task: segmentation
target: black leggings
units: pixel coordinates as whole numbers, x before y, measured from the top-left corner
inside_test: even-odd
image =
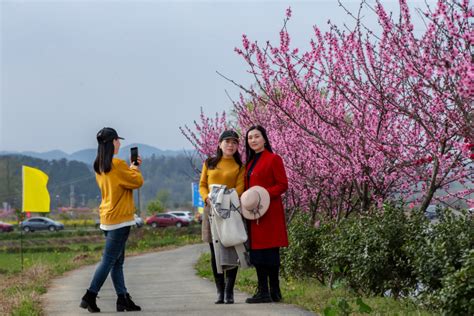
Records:
[[[271,291],[279,290],[279,265],[266,265],[259,264],[255,265],[257,273],[258,282],[258,286],[261,292],[265,292]]]

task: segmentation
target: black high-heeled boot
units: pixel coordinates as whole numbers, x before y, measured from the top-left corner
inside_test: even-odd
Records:
[[[218,296],[216,302],[215,300],[215,304],[223,304],[224,302],[225,281],[223,273],[218,273],[217,268],[215,261],[215,256],[214,247],[212,243],[210,243],[211,259],[211,265],[215,282]]]
[[[215,302],[215,304],[222,304],[224,303],[225,283],[224,274],[220,274],[216,273],[214,276],[217,292],[217,299]]]
[[[100,312],[100,310],[97,305],[96,302],[97,294],[87,290],[87,291],[81,300],[80,307],[86,309],[91,313],[96,313]]]
[[[268,284],[268,271],[266,267],[262,265],[256,265],[256,268],[258,280],[258,286],[256,294],[251,297],[246,299],[246,303],[252,304],[257,303],[270,303],[272,302],[269,291]]]
[[[238,268],[233,268],[235,269],[228,270],[226,271],[225,292],[225,304],[233,304],[234,302],[234,287],[237,274]]]
[[[118,312],[127,311],[141,311],[141,307],[135,304],[132,300],[132,299],[128,292],[127,294],[118,295],[116,305],[116,309]]]

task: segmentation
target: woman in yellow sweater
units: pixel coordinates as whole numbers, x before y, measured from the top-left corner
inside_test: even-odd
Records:
[[[89,288],[81,300],[80,307],[87,309],[90,313],[101,312],[96,303],[97,295],[110,272],[117,297],[116,307],[117,311],[138,311],[142,309],[132,301],[125,285],[123,269],[126,242],[128,238],[131,226],[135,224],[134,215],[133,189],[141,187],[143,183],[143,178],[138,167],[142,162],[139,156],[136,166],[132,163],[129,167],[124,160],[112,157],[119,152],[121,138],[113,128],[105,127],[97,133],[98,149],[97,156],[93,166],[96,173],[96,180],[100,189],[102,198],[100,206],[100,227],[103,231],[105,236],[105,246],[101,262],[97,267]]]
[[[222,133],[219,138],[219,143],[215,157],[208,158],[203,165],[200,181],[200,194],[205,203],[202,225],[202,240],[210,244],[211,256],[211,263],[217,290],[218,296],[216,304],[234,304],[233,290],[237,273],[238,267],[225,269],[225,273],[217,273],[215,254],[210,231],[209,214],[209,201],[208,197],[211,185],[216,184],[226,185],[228,189],[235,188],[239,196],[244,192],[244,176],[245,170],[238,149],[239,136],[235,131],[227,130]]]

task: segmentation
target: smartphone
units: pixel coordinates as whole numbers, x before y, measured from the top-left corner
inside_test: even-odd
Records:
[[[132,147],[130,148],[131,156],[131,161],[134,165],[138,165],[138,147]]]

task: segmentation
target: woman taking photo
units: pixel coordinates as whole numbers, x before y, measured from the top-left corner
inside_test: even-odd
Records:
[[[94,168],[98,185],[101,192],[102,200],[100,206],[100,227],[105,236],[105,245],[101,262],[97,267],[89,288],[81,299],[80,307],[87,309],[90,313],[101,312],[96,303],[97,295],[110,272],[117,297],[116,307],[117,311],[138,311],[142,309],[132,301],[125,285],[123,269],[126,242],[128,238],[131,226],[135,225],[134,214],[135,210],[133,198],[133,190],[142,186],[143,178],[138,167],[142,162],[139,156],[136,164],[127,165],[125,161],[112,157],[119,152],[121,138],[113,128],[105,127],[97,133],[98,149],[94,164]]]
[[[216,257],[211,235],[211,231],[209,219],[210,205],[209,195],[211,185],[215,184],[226,185],[227,189],[234,188],[240,197],[244,189],[244,174],[245,170],[238,149],[239,138],[237,133],[228,129],[222,133],[219,138],[219,144],[217,149],[216,156],[208,158],[203,165],[200,180],[200,194],[205,203],[202,225],[202,240],[209,243],[211,252],[211,263],[217,290],[218,297],[215,303],[220,304],[224,303],[229,304],[234,304],[233,291],[238,268],[237,264],[233,266],[224,267],[224,273],[218,273],[216,263]]]
[[[288,241],[285,217],[281,195],[288,189],[288,182],[285,169],[281,157],[273,153],[268,137],[264,128],[258,125],[250,127],[246,134],[246,164],[245,185],[246,189],[253,187],[263,187],[268,192],[270,200],[269,206],[265,213],[257,219],[248,221],[250,248],[250,261],[256,268],[258,280],[258,287],[256,293],[253,297],[247,298],[246,303],[257,303],[278,302],[282,300],[279,284],[280,255],[279,251],[280,247],[288,247]]]

